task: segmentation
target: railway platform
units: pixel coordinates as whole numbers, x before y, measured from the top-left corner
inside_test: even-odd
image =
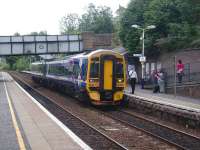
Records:
[[[144,105],[142,106],[148,107],[155,110],[159,110],[161,111],[180,116],[200,122],[200,100],[187,97],[179,96],[175,96],[170,94],[154,93],[150,90],[142,89],[141,90],[139,86],[136,86],[135,93],[136,94],[131,94],[131,88],[129,85],[128,87],[125,91],[126,95],[128,96],[130,100],[137,104]]]
[[[10,75],[4,72],[0,72],[0,149],[5,150],[9,149],[16,150],[37,149],[35,150],[42,149],[48,150],[53,149],[71,149],[75,150],[84,149],[92,149],[88,145],[84,143],[81,139],[65,126],[51,114],[41,105],[32,97],[17,84]]]

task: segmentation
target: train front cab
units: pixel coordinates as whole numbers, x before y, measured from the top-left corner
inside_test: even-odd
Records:
[[[92,103],[96,105],[115,105],[120,104],[123,100],[123,91],[126,85],[125,64],[124,58],[120,54],[108,52],[102,52],[102,53],[95,55],[92,56],[89,60],[88,82],[87,87],[88,93]]]

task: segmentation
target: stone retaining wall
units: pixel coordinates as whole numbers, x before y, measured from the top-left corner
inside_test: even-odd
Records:
[[[161,104],[154,102],[149,101],[132,96],[127,96],[129,100],[129,107],[130,107],[141,113],[158,117],[161,119],[169,121],[186,126],[197,127],[200,125],[200,113],[188,110],[167,105]]]
[[[191,84],[187,85],[177,86],[176,90],[178,95],[190,97],[199,99],[200,101],[200,83],[196,84],[195,82],[195,84]],[[172,94],[174,93],[174,87],[169,87],[166,89],[167,93]]]

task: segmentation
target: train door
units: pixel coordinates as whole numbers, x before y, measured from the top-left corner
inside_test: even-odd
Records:
[[[115,79],[115,69],[116,57],[112,55],[102,55],[100,61],[100,87],[101,91],[108,91],[112,92],[116,86]]]
[[[112,90],[113,84],[113,61],[111,60],[105,60],[104,63],[104,76],[103,74],[104,78],[104,82],[103,80],[104,84],[103,82],[104,88],[103,86],[104,90]]]

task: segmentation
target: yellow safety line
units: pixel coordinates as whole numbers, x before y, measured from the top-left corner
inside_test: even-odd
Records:
[[[18,125],[14,111],[12,106],[11,99],[8,94],[7,88],[5,82],[4,83],[4,85],[5,89],[8,102],[11,114],[13,125],[14,126],[17,138],[20,150],[26,150],[26,149],[23,138],[22,137],[20,130],[18,126]],[[3,79],[4,80],[4,76]],[[3,77],[3,74],[2,75]]]

